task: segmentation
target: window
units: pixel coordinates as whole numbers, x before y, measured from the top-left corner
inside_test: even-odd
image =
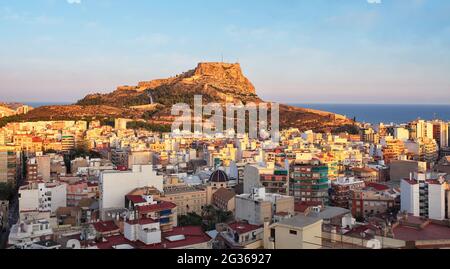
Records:
[[[293,230],[291,230],[288,232],[292,235],[297,235],[297,231]]]

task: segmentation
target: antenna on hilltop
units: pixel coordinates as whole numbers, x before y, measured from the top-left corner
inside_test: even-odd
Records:
[[[221,60],[222,64],[224,61],[224,57],[222,52],[221,56],[222,62]]]

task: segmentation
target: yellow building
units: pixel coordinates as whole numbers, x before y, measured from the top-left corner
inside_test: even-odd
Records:
[[[194,187],[183,184],[177,184],[164,187],[164,193],[159,198],[164,201],[171,202],[177,205],[178,210],[178,215],[186,215],[193,212],[201,216],[203,207],[207,205],[207,194],[206,189],[198,187]]]
[[[323,220],[318,218],[299,215],[294,217],[281,220],[282,221],[272,224],[269,228],[270,232],[267,231],[267,227],[265,227],[265,239],[264,241],[266,249],[320,249],[322,246],[322,226]]]

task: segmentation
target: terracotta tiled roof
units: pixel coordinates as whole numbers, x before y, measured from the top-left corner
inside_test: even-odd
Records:
[[[126,198],[135,204],[141,203],[145,203],[146,201],[143,196],[137,195],[127,195]]]
[[[120,229],[119,228],[117,225],[115,225],[114,221],[107,221],[105,222],[98,222],[93,224],[95,230],[101,233],[112,232]]]
[[[145,219],[131,220],[127,221],[128,224],[133,225],[139,224],[140,225],[144,225],[153,223],[157,223],[156,222],[154,219],[148,218],[143,218]]]
[[[162,236],[162,242],[157,244],[147,245],[141,242],[132,242],[128,240],[122,235],[114,236],[106,238],[106,241],[95,244],[100,249],[111,249],[115,246],[125,244],[129,245],[136,249],[176,249],[188,247],[194,245],[205,243],[209,242],[211,239],[202,229],[201,227],[193,226],[189,226],[185,227],[175,227],[172,231],[163,233]],[[185,238],[182,240],[174,241],[170,241],[166,238],[173,236],[176,236],[179,235],[184,235]]]
[[[215,192],[213,196],[220,199],[224,201],[228,201],[232,199],[232,198],[236,196],[236,194],[232,191],[229,190],[225,188],[221,188]]]
[[[176,207],[176,204],[170,202],[162,201],[156,204],[152,205],[140,206],[136,207],[140,214],[141,213],[145,213],[156,212],[164,210],[172,209]]]
[[[241,222],[235,222],[228,225],[230,228],[239,234],[244,234],[258,229],[264,227],[261,225],[259,226]]]
[[[366,183],[366,186],[369,187],[373,188],[378,191],[384,191],[390,189],[388,186],[382,184],[374,183]]]

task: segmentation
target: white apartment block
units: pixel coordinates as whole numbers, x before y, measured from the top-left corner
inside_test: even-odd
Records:
[[[446,212],[446,206],[449,202],[447,198],[449,192],[447,183],[443,179],[433,180],[426,180],[426,174],[418,174],[415,179],[406,179],[401,181],[401,210],[418,217],[423,217],[436,220],[443,220],[449,217],[449,212]]]
[[[32,184],[24,186],[19,189],[19,211],[22,212],[32,211],[43,212],[51,212],[51,214],[55,214],[58,208],[67,206],[67,184],[63,183],[39,183],[37,184]]]
[[[100,210],[115,208],[125,208],[125,195],[137,188],[148,187],[154,187],[162,192],[163,190],[163,176],[159,176],[153,169],[152,165],[134,165],[131,171],[105,171],[101,173],[99,186],[100,192]]]
[[[409,140],[410,137],[409,130],[403,127],[398,127],[394,129],[394,138],[402,141],[406,141]]]

